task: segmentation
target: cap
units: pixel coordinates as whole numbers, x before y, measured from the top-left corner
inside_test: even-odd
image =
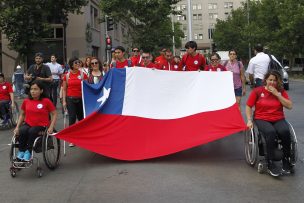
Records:
[[[16,69],[21,69],[21,66],[19,65],[17,65]]]

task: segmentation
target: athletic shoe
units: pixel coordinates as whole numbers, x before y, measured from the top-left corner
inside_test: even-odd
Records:
[[[69,147],[75,147],[75,146],[72,142],[71,144],[70,142]]]
[[[18,151],[17,156],[17,157],[19,160],[23,160],[24,154],[26,154],[22,151]]]
[[[23,159],[25,161],[30,161],[31,157],[31,154],[29,150],[26,150],[24,154]]]
[[[269,162],[268,167],[268,172],[271,176],[276,177],[280,176],[281,175],[281,171],[273,162]]]
[[[283,158],[282,163],[283,163],[282,170],[284,174],[290,174],[291,173],[291,169],[292,167],[288,159],[287,158]]]

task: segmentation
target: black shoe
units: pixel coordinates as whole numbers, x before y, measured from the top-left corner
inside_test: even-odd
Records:
[[[269,162],[268,167],[268,172],[271,176],[276,177],[280,176],[282,172],[281,171],[273,162]]]
[[[288,158],[283,158],[282,163],[283,163],[282,170],[284,174],[290,174],[291,173],[292,165],[291,166],[290,162]]]

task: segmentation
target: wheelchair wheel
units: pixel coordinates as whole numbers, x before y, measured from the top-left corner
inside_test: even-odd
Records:
[[[56,169],[59,164],[61,152],[60,144],[60,140],[54,136],[49,134],[45,133],[42,138],[42,148],[43,158],[45,163],[48,168],[52,170]]]
[[[287,122],[289,126],[291,138],[291,148],[290,157],[290,161],[293,166],[296,164],[298,157],[298,153],[297,138],[294,130],[292,126],[289,122]]]
[[[10,115],[10,120],[12,127],[15,127],[17,124],[18,119],[19,115],[19,108],[17,103],[15,102],[14,101],[15,108],[13,109],[10,108],[10,113],[9,111]]]
[[[253,128],[245,131],[245,153],[246,161],[249,165],[253,167],[256,165],[258,158],[258,142],[257,129]]]

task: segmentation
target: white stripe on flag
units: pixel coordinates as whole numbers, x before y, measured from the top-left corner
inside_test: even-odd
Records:
[[[211,72],[207,71],[197,72],[178,72],[155,70],[144,68],[127,68],[126,74],[125,94],[122,115],[136,116],[145,118],[162,119],[172,119],[185,117],[199,113],[218,110],[227,108],[236,103],[233,85],[232,72],[228,71],[224,72]]]

